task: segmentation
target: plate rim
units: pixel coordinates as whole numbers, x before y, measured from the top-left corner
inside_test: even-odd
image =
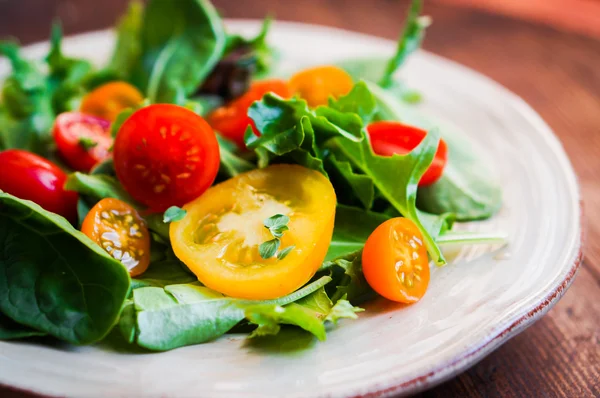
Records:
[[[518,95],[483,73],[445,57],[420,49],[420,54],[448,67],[459,70],[471,78],[476,79],[502,92],[516,111],[530,119],[532,123],[538,126],[537,130],[552,147],[552,152],[558,159],[562,158],[568,178],[573,185],[571,194],[579,205],[578,222],[579,235],[574,242],[573,254],[563,268],[567,270],[563,279],[551,285],[545,295],[529,307],[519,311],[515,319],[506,326],[485,336],[465,349],[453,359],[434,368],[427,373],[404,380],[402,376],[390,375],[388,379],[378,384],[355,386],[353,391],[341,392],[344,396],[356,398],[374,398],[413,394],[433,387],[461,373],[471,367],[512,338],[533,324],[549,311],[562,297],[573,282],[583,260],[583,250],[585,241],[584,210],[578,178],[562,143],[551,127],[546,123],[533,107]],[[295,29],[317,29],[324,32],[329,31],[338,35],[348,35],[395,45],[395,41],[382,37],[325,25],[282,20],[276,20],[274,24]],[[84,41],[92,37],[113,34],[113,29],[108,28],[66,36],[65,40],[75,40]],[[23,392],[33,397],[53,397],[44,393],[0,382],[0,388],[15,392]],[[50,44],[47,40],[29,44],[23,47],[24,52],[28,57],[42,51]],[[248,26],[257,27],[262,21],[258,19],[225,19],[226,26]]]

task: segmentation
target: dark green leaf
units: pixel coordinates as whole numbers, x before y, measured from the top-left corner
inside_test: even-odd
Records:
[[[37,336],[42,336],[46,335],[46,333],[18,323],[14,321],[1,312],[0,313],[0,340],[5,340],[18,339]]]
[[[186,210],[176,206],[171,206],[164,212],[163,223],[168,223],[173,222],[180,221],[185,217],[187,213]]]
[[[151,263],[147,271],[141,275],[132,279],[131,286],[132,289],[137,289],[143,287],[164,287],[168,285],[181,284],[197,282],[197,277],[184,269],[185,266],[178,259],[164,259],[166,260],[151,262]]]
[[[338,161],[333,153],[328,158],[326,164],[333,166],[333,171],[331,167],[327,169],[331,180],[336,188],[336,193],[338,196],[338,201],[342,201],[345,203],[351,203],[351,198],[355,196],[365,209],[371,209],[375,198],[375,188],[372,179],[367,175],[358,173],[353,170],[350,162],[346,161]],[[340,195],[340,191],[349,191],[351,194]],[[348,185],[348,189],[344,190],[342,184]]]
[[[118,114],[114,121],[111,124],[111,129],[110,127],[112,137],[116,137],[120,129],[123,124],[135,111],[135,109],[131,108],[126,108]]]
[[[107,334],[116,322],[129,289],[130,279],[126,269],[86,236],[72,227],[64,218],[44,210],[32,202],[18,199],[8,194],[0,193],[0,272],[0,311],[16,321],[74,344],[88,344],[99,340]]]
[[[127,77],[131,76],[141,55],[141,41],[140,32],[142,24],[143,9],[143,4],[139,1],[131,1],[126,14],[121,17],[117,25],[116,30],[117,37],[114,49],[108,67],[109,70],[116,71],[123,77]]]
[[[220,156],[219,181],[225,180],[233,177],[237,175],[256,168],[254,164],[248,161],[235,153],[237,146],[232,142],[228,141],[217,134],[218,142],[219,140]]]
[[[375,99],[365,82],[359,81],[347,95],[341,97],[336,100],[332,98],[329,99],[329,107],[337,110],[341,112],[358,114],[357,115],[361,118],[364,125],[368,124],[373,118],[377,110],[377,104]]]
[[[426,28],[430,25],[430,19],[427,17],[420,17],[423,0],[413,0],[405,24],[404,29],[399,39],[396,53],[389,61],[385,71],[378,83],[383,87],[387,87],[391,85],[393,81],[393,75],[406,60],[410,54],[414,52],[419,48],[424,37]]]
[[[65,189],[78,192],[82,194],[98,200],[106,198],[114,198],[119,199],[138,208],[141,207],[129,195],[115,178],[103,174],[91,175],[79,172],[76,172],[69,175],[65,184]]]
[[[331,273],[333,280],[332,285],[336,287],[329,290],[333,301],[337,302],[346,298],[352,302],[361,302],[376,296],[376,294],[367,282],[362,271],[362,250],[359,251],[345,255],[334,260],[325,262],[320,270],[324,271],[327,270]]]

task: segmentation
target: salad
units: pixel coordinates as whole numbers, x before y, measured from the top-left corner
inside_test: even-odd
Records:
[[[319,65],[284,76],[278,73],[278,52],[267,42],[272,19],[267,18],[254,38],[229,33],[209,0],[149,0],[145,6],[135,1],[117,24],[115,49],[108,63],[102,67],[63,54],[61,25],[52,26],[50,51],[42,62],[23,58],[15,41],[0,41],[0,52],[10,63],[13,71],[2,83],[0,116],[0,340],[46,336],[77,345],[93,344],[116,334],[130,344],[159,351],[211,341],[228,332],[248,333],[249,338],[268,338],[289,327],[301,328],[324,341],[327,330],[344,318],[356,319],[363,303],[379,297],[406,304],[418,302],[427,292],[431,267],[447,264],[441,246],[449,244],[503,243],[502,233],[455,232],[453,223],[491,218],[501,206],[501,190],[461,133],[419,114],[420,95],[393,76],[421,43],[430,20],[421,15],[422,0],[413,0],[395,52],[390,59],[348,59],[338,65]]]

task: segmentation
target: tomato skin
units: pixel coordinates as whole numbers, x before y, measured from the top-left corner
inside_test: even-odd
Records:
[[[415,224],[409,219],[398,217],[386,221],[376,228],[366,241],[363,251],[362,258],[363,273],[368,283],[377,293],[390,300],[405,303],[413,303],[421,299],[426,292],[429,282],[430,274],[428,257],[422,234]]]
[[[130,276],[138,276],[147,270],[150,262],[150,236],[144,221],[133,207],[120,200],[112,198],[105,198],[98,202],[87,214],[82,224],[81,231],[101,247],[114,258],[120,261],[128,270]]]
[[[68,112],[60,114],[56,119],[53,130],[53,136],[56,143],[58,152],[61,158],[72,168],[78,171],[89,172],[94,166],[110,157],[109,150],[113,143],[110,131],[110,122],[107,120],[77,112]],[[90,141],[94,146],[88,148],[81,143],[81,139]]]
[[[233,297],[259,300],[277,298],[290,293],[301,287],[316,273],[326,255],[332,237],[336,202],[335,192],[329,180],[318,172],[296,165],[286,165],[280,164],[246,172],[212,187],[200,197],[184,206],[187,213],[183,219],[170,224],[170,239],[175,254],[207,287]],[[273,237],[263,224],[264,220],[276,214],[283,214],[289,216],[288,230],[283,233],[280,249],[295,246],[284,259],[262,259],[257,248]]]
[[[81,112],[87,114],[92,115],[106,119],[111,122],[114,121],[121,111],[127,108],[132,108],[137,106],[143,101],[143,97],[137,88],[128,83],[120,81],[115,81],[104,84],[98,87],[86,95],[83,99],[80,108]]]
[[[71,222],[75,222],[77,218],[77,207],[78,193],[71,191],[65,191],[64,186],[67,176],[57,165],[35,154],[23,150],[12,149],[0,152],[0,189],[19,198],[33,201],[46,210],[61,215]]]
[[[252,103],[261,99],[266,94],[270,92],[278,95],[283,98],[291,98],[291,91],[288,85],[285,81],[277,79],[271,79],[252,83],[249,90],[243,95],[223,106],[213,111],[208,117],[209,124],[218,132],[225,137],[235,142],[241,148],[245,148],[244,140],[244,136],[246,129],[250,124],[253,128],[255,134],[258,134],[253,122],[248,116],[248,110]]]
[[[292,76],[289,82],[291,88],[294,94],[298,94],[301,98],[305,99],[310,107],[316,107],[320,105],[327,105],[330,97],[336,98],[348,94],[351,90],[354,84],[350,75],[341,68],[334,66],[327,65],[306,69],[301,71]]]
[[[385,121],[371,123],[367,128],[373,150],[376,154],[384,156],[391,156],[394,154],[404,154],[408,153],[420,144],[427,134],[425,130],[395,122]],[[433,161],[419,182],[418,186],[425,186],[435,183],[442,176],[448,157],[448,149],[445,141],[441,139]]]
[[[163,211],[172,206],[181,206],[202,194],[213,182],[217,174],[220,163],[219,148],[215,133],[202,117],[185,108],[170,104],[155,104],[140,109],[131,115],[121,127],[115,140],[113,157],[115,170],[118,178],[130,195],[139,202],[148,206],[150,211]]]

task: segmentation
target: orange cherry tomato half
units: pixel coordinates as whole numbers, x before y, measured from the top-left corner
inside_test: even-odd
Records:
[[[283,98],[291,98],[291,90],[285,81],[277,79],[271,79],[252,83],[249,90],[241,96],[227,104],[214,110],[208,117],[209,124],[218,132],[225,137],[235,142],[241,148],[245,148],[244,139],[244,135],[248,126],[252,125],[256,134],[259,134],[254,127],[253,121],[248,117],[248,110],[252,103],[261,99],[266,94],[270,92],[278,95]]]
[[[354,83],[350,75],[341,68],[334,66],[321,66],[301,71],[292,76],[289,83],[293,93],[306,100],[309,106],[314,107],[328,104],[329,97],[337,98],[347,94],[351,91]]]
[[[63,189],[68,176],[57,165],[35,154],[20,149],[10,149],[0,152],[0,190],[22,199],[31,200],[46,210],[61,215],[73,223],[77,218],[77,209],[78,193]]]
[[[114,258],[118,260],[128,269],[130,276],[137,276],[146,271],[150,262],[150,236],[144,221],[133,207],[118,199],[106,198],[98,202],[87,214],[82,224],[81,231],[95,242]]]
[[[388,220],[377,227],[367,240],[364,247],[362,257],[362,264],[364,276],[371,287],[382,296],[390,300],[405,303],[413,303],[422,298],[426,292],[429,283],[430,275],[429,264],[427,252],[421,232],[411,220],[401,217]]]
[[[391,156],[394,154],[405,154],[410,152],[422,142],[427,133],[425,130],[395,122],[385,121],[380,121],[368,125],[367,129],[373,150],[376,154],[384,156]],[[442,175],[448,159],[448,149],[445,141],[441,139],[433,161],[419,182],[419,186],[429,185],[435,183]]]
[[[53,130],[53,136],[55,140],[60,157],[72,168],[79,171],[89,172],[95,165],[107,159],[110,155],[109,151],[113,143],[113,139],[110,132],[110,121],[98,117],[87,115],[77,112],[69,112],[60,114],[56,119]]]
[[[144,99],[142,95],[137,88],[128,83],[120,81],[106,83],[100,86],[89,93],[83,98],[80,109],[83,113],[104,118],[110,121],[114,121],[120,112],[125,109],[138,106]]]
[[[113,156],[115,170],[118,178],[126,190],[133,198],[149,207],[151,211],[163,211],[172,206],[181,206],[202,194],[213,182],[217,174],[220,163],[219,148],[215,133],[202,117],[187,109],[176,105],[166,104],[155,104],[137,110],[122,125],[115,140]]]

